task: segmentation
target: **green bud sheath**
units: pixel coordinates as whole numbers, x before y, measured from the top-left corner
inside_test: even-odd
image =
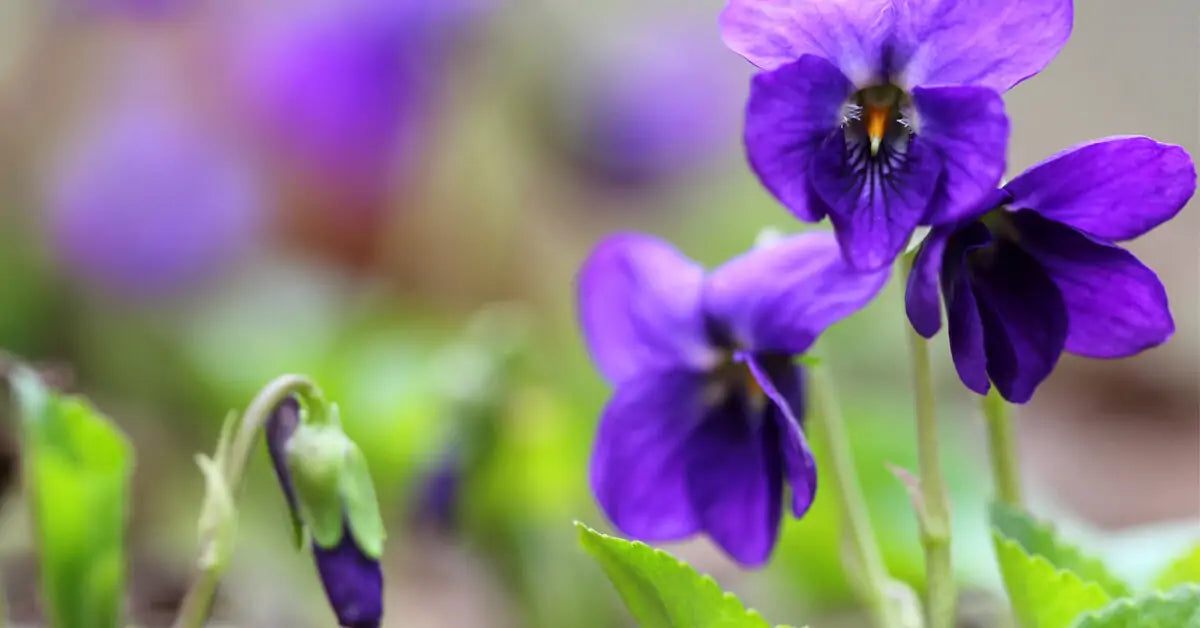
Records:
[[[323,548],[335,547],[343,538],[343,503],[340,486],[348,450],[355,446],[336,425],[301,424],[287,442],[286,449],[287,464],[293,483],[301,518],[312,534],[317,545]]]

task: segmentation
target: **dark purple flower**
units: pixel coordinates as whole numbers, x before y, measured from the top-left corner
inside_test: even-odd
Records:
[[[903,249],[918,224],[945,224],[959,219],[994,189],[1003,173],[1009,127],[1000,93],[1041,70],[1068,40],[1073,20],[1072,0],[730,0],[720,19],[726,44],[765,71],[753,79],[744,134],[750,163],[764,184],[799,219],[813,223],[829,215],[848,263],[868,270],[889,264]]]
[[[940,329],[939,286],[946,305],[951,350],[959,376],[969,389],[986,395],[991,382],[1008,401],[1024,404],[1049,374],[1064,350],[1086,357],[1123,358],[1165,342],[1175,330],[1165,290],[1155,273],[1114,243],[1135,238],[1173,217],[1196,191],[1196,172],[1185,150],[1140,136],[1103,139],[1074,148],[1037,165],[1004,186],[959,224],[934,228],[920,248],[907,284],[907,312],[914,329],[929,338]]]
[[[360,548],[351,531],[349,521],[343,516],[343,529],[340,541],[331,547],[322,547],[314,540],[311,544],[317,569],[330,604],[341,626],[352,628],[374,628],[380,625],[382,614],[382,572],[378,560],[369,556]],[[288,504],[293,519],[299,526],[300,512],[297,497],[286,458],[288,441],[300,425],[300,406],[294,398],[289,398],[277,407],[265,426],[267,445],[274,469]]]
[[[238,160],[238,155],[184,115],[158,100],[119,108],[78,139],[51,173],[47,198],[48,228],[58,256],[73,274],[98,287],[127,296],[152,296],[188,288],[218,272],[250,250],[261,225],[264,210],[252,176]]]
[[[750,252],[708,273],[664,242],[645,235],[616,235],[600,244],[582,268],[578,282],[582,328],[594,362],[616,389],[601,418],[591,465],[591,484],[599,503],[617,528],[630,536],[651,541],[675,540],[703,531],[739,563],[758,566],[767,560],[778,536],[784,480],[792,487],[791,511],[799,518],[808,510],[816,489],[816,467],[798,421],[804,407],[802,372],[792,359],[807,350],[825,328],[863,307],[885,284],[888,272],[856,273],[844,264],[832,234],[814,233],[796,236]]]

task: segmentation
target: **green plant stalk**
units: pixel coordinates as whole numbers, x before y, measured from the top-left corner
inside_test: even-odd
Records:
[[[1021,483],[1014,428],[1009,405],[1000,395],[994,385],[988,394],[981,398],[981,406],[986,421],[988,442],[994,487],[998,501],[1016,507],[1022,507]]]
[[[810,416],[829,460],[823,468],[826,476],[831,476],[835,494],[842,517],[843,533],[849,537],[856,563],[854,567],[860,577],[859,594],[870,611],[877,628],[898,628],[900,624],[896,617],[888,594],[889,576],[873,532],[866,503],[853,459],[833,379],[824,365],[810,368],[813,386],[815,412]]]
[[[955,623],[956,585],[951,559],[951,528],[947,491],[941,467],[939,441],[932,371],[927,341],[906,323],[912,363],[916,413],[920,503],[917,505],[926,570],[926,625],[930,628],[953,628]],[[903,270],[910,271],[914,254],[906,255],[901,265]],[[900,277],[908,276],[906,271]]]
[[[311,380],[299,375],[284,375],[272,381],[258,393],[241,417],[229,447],[222,471],[230,493],[236,496],[241,485],[244,473],[259,437],[276,407],[292,395],[300,397],[310,411],[318,411],[324,406],[321,391]],[[192,582],[184,598],[172,628],[203,628],[211,609],[212,600],[220,577],[227,566],[223,560],[212,561],[200,560],[197,565]]]

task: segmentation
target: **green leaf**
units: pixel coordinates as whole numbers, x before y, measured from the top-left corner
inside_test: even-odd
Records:
[[[601,534],[577,522],[581,545],[601,565],[633,616],[643,628],[769,628],[769,624],[755,611],[747,610],[734,594],[723,592],[712,578],[700,574],[687,564],[666,553],[643,544]]]
[[[1098,584],[1111,598],[1130,596],[1132,591],[1128,584],[1112,574],[1099,559],[1086,555],[1078,548],[1061,539],[1051,525],[1038,521],[1023,511],[1000,503],[994,503],[991,507],[991,520],[996,532],[1020,545],[1027,554],[1041,556],[1058,569],[1072,572],[1084,581]]]
[[[83,399],[59,396],[46,389],[36,374],[22,367],[15,367],[10,379],[20,414],[25,490],[29,502],[41,573],[41,587],[51,625],[60,628],[113,628],[121,624],[125,567],[124,534],[133,451],[122,433]]]
[[[1073,628],[1200,628],[1200,587],[1193,585],[1184,585],[1166,593],[1156,593],[1141,597],[1118,600],[1100,610],[1083,615],[1073,624]]]
[[[1178,585],[1189,583],[1200,583],[1200,542],[1187,552],[1176,559],[1155,579],[1155,589],[1161,591],[1170,589]]]
[[[1099,584],[1085,581],[1073,572],[1057,568],[1043,556],[1031,554],[1015,540],[1006,538],[997,530],[993,530],[993,537],[997,558],[1011,603],[1021,625],[1027,628],[1065,628],[1083,612],[1104,607],[1112,599]]]
[[[373,484],[365,458],[359,449],[351,442],[347,451],[340,482],[341,493],[351,533],[362,552],[368,556],[378,559],[382,557],[386,533]]]

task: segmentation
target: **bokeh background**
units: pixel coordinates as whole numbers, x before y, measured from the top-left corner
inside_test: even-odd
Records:
[[[756,182],[741,156],[740,119],[752,69],[722,45],[714,22],[721,0],[613,0],[589,3],[543,0],[0,0],[0,347],[53,369],[71,389],[88,395],[132,437],[138,457],[130,519],[130,619],[142,626],[168,625],[196,552],[195,524],[204,488],[192,454],[212,447],[222,418],[278,373],[308,373],[341,405],[347,429],[368,455],[389,524],[387,603],[390,626],[605,627],[631,624],[601,573],[576,546],[573,519],[606,528],[587,490],[586,468],[595,422],[609,391],[588,363],[574,321],[572,276],[592,244],[613,230],[643,229],[666,237],[710,265],[746,249],[765,227],[801,228]],[[1119,363],[1066,360],[1019,417],[1020,443],[1033,507],[1138,581],[1200,533],[1200,206],[1131,246],[1168,285],[1179,329],[1171,344]],[[1073,40],[1049,69],[1010,93],[1013,173],[1081,140],[1114,134],[1146,134],[1200,152],[1200,6],[1193,0],[1080,0]],[[894,285],[873,306],[830,332],[818,348],[838,376],[873,520],[894,575],[919,585],[921,558],[907,497],[884,463],[915,467],[901,297]],[[777,623],[862,626],[839,562],[838,522],[826,488],[808,518],[788,523],[772,564],[744,573],[703,540],[670,546]],[[284,504],[262,454],[250,470],[235,561],[218,594],[216,621],[241,626],[331,626],[310,558],[292,550]],[[943,336],[936,341],[948,471],[955,505],[955,557],[965,589],[964,625],[990,626],[1003,606],[984,520],[986,460],[974,401],[948,369]],[[12,495],[0,512],[0,546],[12,614],[29,625],[39,621],[28,532],[20,498]]]

